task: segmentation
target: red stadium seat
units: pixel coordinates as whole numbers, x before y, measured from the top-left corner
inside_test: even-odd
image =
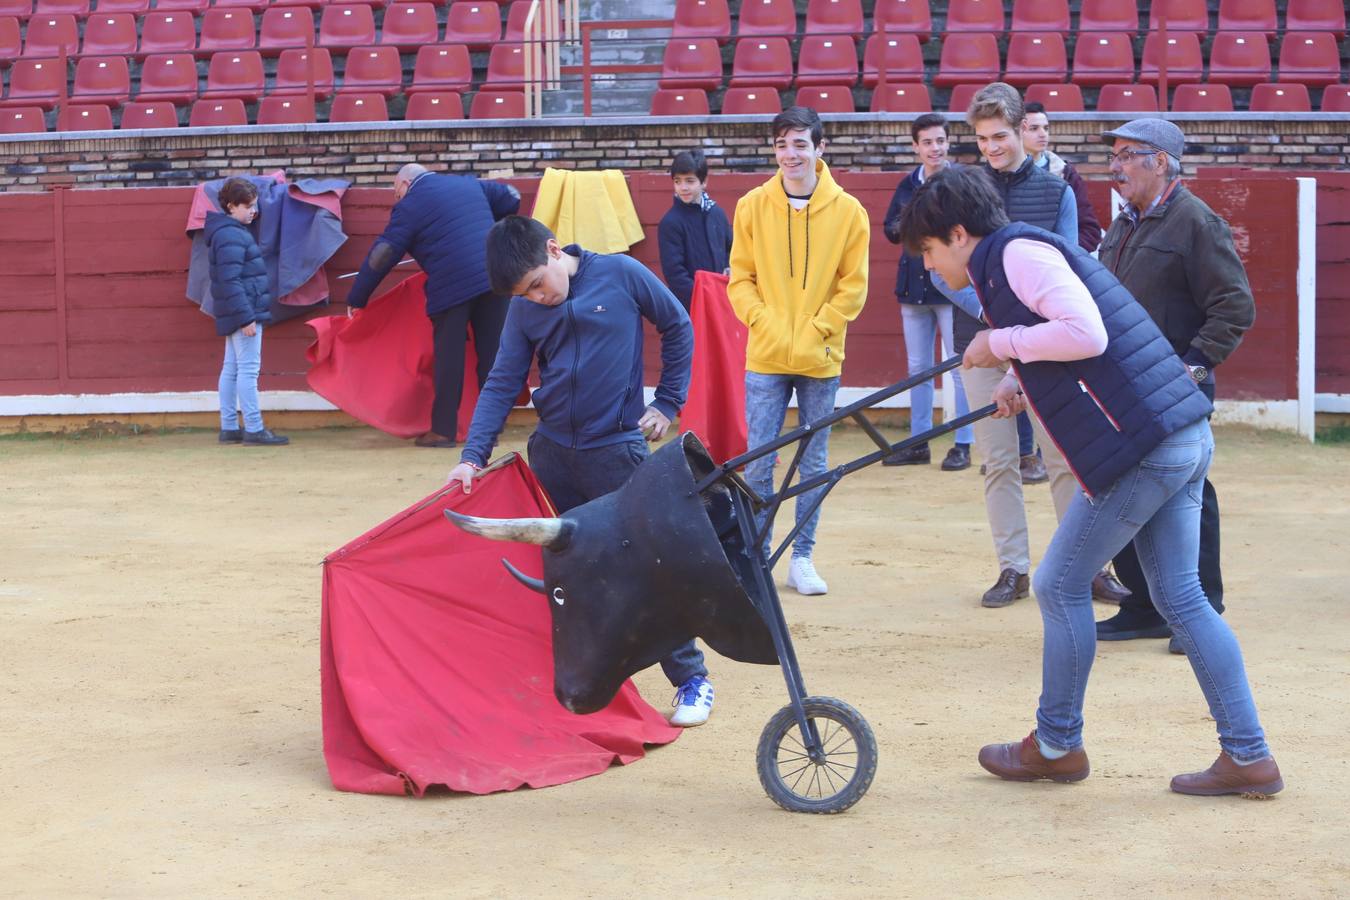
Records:
[[[1334,33],[1338,41],[1344,39],[1346,31],[1346,10],[1342,0],[1288,0],[1286,11],[1285,27],[1287,31],[1328,31]]]
[[[328,0],[272,0],[271,6],[304,6],[313,9],[319,9],[328,4]]]
[[[1210,66],[1209,81],[1236,86],[1246,86],[1270,81],[1272,65],[1268,41],[1262,32],[1231,32],[1221,31],[1215,36],[1209,55]]]
[[[1194,32],[1169,33],[1166,39],[1167,78],[1172,83],[1199,82],[1203,77],[1203,60],[1199,38]],[[1146,36],[1141,62],[1139,81],[1146,83],[1156,83],[1159,79],[1160,50],[1164,46],[1159,32],[1151,32]]]
[[[710,114],[710,110],[707,92],[701,89],[663,89],[654,92],[651,102],[650,113],[654,116],[664,116],[685,115],[706,116]]]
[[[96,11],[100,14],[130,13],[136,16],[144,15],[150,8],[150,0],[99,0]]]
[[[16,61],[10,70],[8,95],[0,106],[35,106],[48,111],[54,107],[66,80],[66,72],[57,58],[23,58]]]
[[[797,93],[792,105],[808,107],[819,113],[852,113],[856,111],[851,88],[834,85],[802,88]]]
[[[1024,96],[1026,102],[1039,102],[1050,112],[1081,112],[1085,110],[1081,88],[1076,84],[1068,83],[1066,84],[1034,84],[1027,87]]]
[[[1341,80],[1340,55],[1335,36],[1328,32],[1289,32],[1285,36],[1280,48],[1278,60],[1278,82],[1297,82],[1312,86],[1335,84]]]
[[[412,95],[408,100],[404,118],[409,121],[450,120],[464,119],[464,106],[461,94],[457,92],[435,92],[430,91]]]
[[[721,53],[715,39],[703,38],[668,42],[665,50],[659,88],[693,88],[713,90],[721,86],[722,76],[722,64]]]
[[[0,69],[2,69],[21,56],[22,46],[20,24],[18,18],[11,16],[0,17]],[[133,25],[133,49],[134,47],[134,23]]]
[[[472,81],[472,68],[467,47],[461,44],[424,45],[417,53],[412,82],[406,93],[413,94],[424,91],[443,92],[463,92],[468,90]]]
[[[167,102],[177,105],[186,105],[195,101],[198,96],[198,76],[194,58],[189,54],[156,54],[148,57],[142,62],[140,76],[140,89],[137,95],[138,102]]]
[[[77,54],[79,45],[77,23],[75,17],[70,15],[34,17],[28,20],[22,56],[30,57],[57,57],[64,46],[66,55]]]
[[[893,84],[888,83],[885,91],[877,89],[871,95],[870,112],[928,112],[932,110],[932,104],[928,89],[923,83]]]
[[[101,131],[113,129],[113,122],[110,108],[104,104],[82,105],[72,104],[61,110],[58,116],[57,131]]]
[[[380,44],[398,47],[402,51],[411,52],[422,46],[436,44],[439,39],[439,28],[435,8],[429,1],[391,4],[385,11],[379,40]]]
[[[1112,84],[1103,86],[1100,91],[1096,108],[1098,112],[1158,112],[1157,95],[1154,86],[1149,84]]]
[[[229,8],[246,9],[256,13],[260,13],[264,11],[271,5],[269,0],[214,0],[213,5],[218,8]]]
[[[370,46],[376,43],[376,32],[372,8],[364,4],[337,4],[324,7],[321,19],[318,45],[330,48],[336,52],[342,53],[353,47]]]
[[[1025,31],[1034,32],[1056,32],[1062,35],[1067,35],[1071,29],[1069,6],[1067,0],[1014,0],[1012,14],[1011,28],[1013,32]]]
[[[914,34],[920,42],[928,42],[932,32],[931,12],[928,0],[876,0],[874,11],[874,29],[876,33],[895,34]]]
[[[802,39],[798,57],[796,82],[798,86],[838,85],[851,87],[858,82],[858,67],[857,48],[849,35],[832,36],[810,35]]]
[[[299,96],[307,93],[310,76],[309,49],[286,49],[279,55],[271,96]],[[313,53],[315,100],[325,100],[332,94],[335,84],[334,73],[330,51],[325,48],[314,48]],[[292,7],[292,9],[305,9],[302,7]]]
[[[782,111],[781,101],[777,90],[769,87],[761,86],[757,87],[729,87],[724,95],[720,112],[725,115],[749,115],[764,114],[775,115]]]
[[[954,32],[973,32],[995,36],[1001,35],[1005,29],[1005,15],[1002,0],[952,0],[948,3],[946,31],[949,35]]]
[[[314,42],[315,26],[312,9],[300,6],[280,6],[270,8],[264,11],[260,24],[258,47],[267,56],[277,55],[283,48],[302,48]]]
[[[17,19],[24,20],[28,19],[32,14],[33,8],[33,4],[32,0],[0,0],[0,17],[13,17]]]
[[[955,85],[951,90],[948,103],[948,109],[951,113],[963,116],[965,112],[969,107],[976,93],[985,86],[985,83],[966,83]]]
[[[253,15],[248,11],[237,9],[209,9],[202,16],[198,48],[203,51],[250,50],[256,46],[256,32]]]
[[[672,33],[672,40],[705,37],[714,38],[723,44],[727,43],[731,34],[731,22],[727,0],[676,0]],[[511,27],[510,16],[515,13],[517,6],[523,6],[521,18],[523,24],[524,12],[529,6],[528,0],[517,0],[512,4],[508,17],[508,41]]]
[[[863,63],[863,85],[869,88],[875,87],[880,81],[879,67],[884,60],[887,83],[922,81],[925,73],[924,61],[918,36],[914,34],[872,34],[865,43]]]
[[[99,103],[119,107],[130,99],[131,92],[129,71],[126,56],[112,56],[100,57],[88,56],[80,58],[77,64],[71,98],[73,102],[87,105]]]
[[[1079,32],[1123,32],[1134,38],[1138,31],[1139,13],[1134,0],[1083,0],[1079,15]]]
[[[0,109],[0,134],[10,135],[14,134],[41,133],[47,131],[44,112],[42,108],[35,106],[26,106]]]
[[[203,100],[219,100],[229,98],[237,98],[247,103],[256,103],[263,93],[265,80],[261,55],[256,51],[222,51],[212,55],[209,62],[206,86],[201,96]]]
[[[397,95],[401,91],[402,73],[400,58],[397,48],[391,46],[355,48],[349,53],[339,94],[355,92],[360,93],[378,93],[387,98]]]
[[[793,76],[791,51],[787,39],[779,37],[741,38],[737,42],[733,63],[732,77],[729,83],[731,87],[771,87],[777,90],[785,90],[789,85]]]
[[[1273,41],[1278,27],[1275,0],[1220,0],[1217,27],[1220,32],[1233,31],[1262,32],[1268,41]]]
[[[135,55],[137,48],[137,34],[135,17],[129,13],[104,14],[102,11],[86,20],[81,51],[82,55]]]
[[[1075,84],[1091,86],[1133,80],[1135,73],[1133,45],[1130,36],[1122,32],[1096,32],[1079,34],[1075,48],[1071,79]]]
[[[1169,36],[1190,32],[1201,38],[1209,33],[1209,16],[1207,0],[1154,0],[1149,5],[1150,18],[1149,31],[1158,31],[1160,12],[1165,9],[1167,14]]]
[[[157,101],[155,102],[132,102],[125,105],[122,109],[119,126],[120,129],[178,128],[178,116],[176,108],[172,103]]]
[[[1004,81],[1015,86],[1022,87],[1038,82],[1063,81],[1067,75],[1067,56],[1063,36],[1057,32],[1038,33],[1034,32],[1014,32],[1009,40]]]
[[[1252,91],[1248,110],[1255,112],[1277,111],[1282,112],[1311,112],[1312,108],[1307,85],[1299,83],[1289,83],[1275,84],[1266,83],[1256,85]]]
[[[139,52],[143,55],[152,54],[188,52],[195,50],[197,37],[195,21],[191,13],[179,10],[162,11],[158,9],[149,13],[141,20],[140,29],[141,36]]]
[[[513,0],[508,9],[507,19],[503,38],[503,42],[523,42],[525,38],[524,30],[530,6],[532,0]],[[541,32],[547,36],[546,24],[543,19],[544,11],[542,5],[539,12]],[[719,43],[725,43],[725,39],[719,39]]]
[[[858,0],[809,0],[805,19],[804,34],[809,35],[852,36],[855,40],[863,33],[864,27],[862,3]]]
[[[198,100],[193,104],[189,118],[189,127],[234,127],[249,125],[243,100],[235,98],[218,100]]]
[[[87,17],[91,11],[91,5],[90,0],[37,0],[33,12],[33,16],[72,15],[78,19]]]
[[[475,50],[486,50],[502,38],[502,21],[499,7],[490,0],[463,1],[451,3],[447,13],[444,41],[448,43],[463,43]]]
[[[975,82],[989,83],[998,80],[1000,71],[1000,56],[997,42],[993,34],[983,33],[948,33],[943,40],[938,73],[932,81],[936,87],[949,87],[960,83]]]
[[[525,117],[525,107],[523,91],[495,91],[481,90],[475,94],[470,106],[470,119],[501,119]]]
[[[284,96],[270,95],[261,99],[256,118],[256,125],[307,124],[315,122],[315,109],[305,96]]]
[[[1321,112],[1336,112],[1341,113],[1350,112],[1350,85],[1344,84],[1337,84],[1326,87],[1323,93],[1321,101]]]
[[[351,122],[388,121],[389,115],[385,95],[378,93],[340,93],[333,99],[330,109],[328,121],[332,123]]]
[[[1225,84],[1214,84],[1186,84],[1178,85],[1173,95],[1171,109],[1175,112],[1230,112],[1234,110],[1230,87]]]
[[[197,16],[202,13],[209,7],[209,0],[156,0],[155,7],[156,11],[172,11],[187,12]]]
[[[499,44],[493,47],[489,57],[484,87],[491,89],[504,90],[519,89],[524,85],[525,52],[522,45]]]
[[[796,10],[793,0],[742,0],[738,15],[737,38],[758,37],[794,37],[797,30]]]

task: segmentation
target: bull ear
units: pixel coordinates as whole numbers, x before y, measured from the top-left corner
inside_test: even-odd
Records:
[[[502,562],[507,571],[523,585],[528,588],[541,594],[547,596],[547,592],[543,580],[531,577],[526,575],[520,571],[509,561],[503,558]]]
[[[555,551],[560,551],[568,545],[574,525],[559,518],[521,518],[499,519],[468,516],[445,510],[445,517],[465,531],[494,540],[533,543]]]

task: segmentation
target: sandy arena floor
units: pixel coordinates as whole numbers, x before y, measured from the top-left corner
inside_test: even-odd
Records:
[[[1222,428],[1214,475],[1223,508],[1228,617],[1242,640],[1260,711],[1289,788],[1271,803],[1179,797],[1166,790],[1171,774],[1208,766],[1217,751],[1214,728],[1188,665],[1157,640],[1100,646],[1086,707],[1093,776],[1076,786],[1002,784],[974,762],[981,743],[1020,739],[1031,728],[1039,681],[1040,623],[1034,599],[987,611],[977,601],[995,575],[977,474],[874,467],[845,480],[826,505],[816,560],[832,591],[823,599],[784,594],[808,688],[852,703],[870,720],[881,747],[872,791],[842,817],[790,815],[768,801],[754,774],[758,733],[787,697],[778,670],[710,658],[719,700],[712,722],[642,760],[569,786],[488,796],[380,797],[334,792],[321,757],[318,657],[321,557],[435,488],[456,458],[361,429],[295,432],[289,449],[218,448],[213,433],[98,439],[0,439],[0,717],[6,734],[0,745],[0,897],[366,896],[545,897],[1333,897],[1348,891],[1346,734],[1350,732],[1350,621],[1344,592],[1350,560],[1350,446],[1310,446],[1291,437]],[[1034,547],[1044,548],[1054,522],[1047,488],[1029,487]],[[647,699],[664,708],[672,692],[655,668],[637,679]],[[853,429],[836,433],[834,457],[863,451],[865,437]],[[521,448],[526,433],[513,429],[505,448]]]

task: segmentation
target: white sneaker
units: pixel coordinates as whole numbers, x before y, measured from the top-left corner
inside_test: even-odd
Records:
[[[678,688],[673,703],[675,710],[670,719],[670,724],[679,727],[691,727],[701,725],[708,721],[712,710],[714,695],[713,685],[705,676],[695,676],[687,681]]]
[[[810,557],[792,557],[787,579],[787,585],[796,589],[799,594],[806,595],[825,595],[828,590],[826,582],[817,573]]]

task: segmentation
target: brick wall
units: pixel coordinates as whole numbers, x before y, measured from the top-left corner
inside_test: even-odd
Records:
[[[0,191],[40,191],[55,185],[94,187],[189,185],[235,173],[286,169],[290,177],[345,177],[358,185],[383,187],[401,164],[416,160],[440,169],[501,177],[538,175],[547,167],[664,170],[675,148],[703,145],[715,170],[770,171],[766,120],[737,117],[671,122],[581,124],[575,120],[504,124],[476,122],[430,127],[418,122],[392,126],[289,126],[227,130],[187,129],[94,137],[74,134],[0,138]],[[1283,117],[1237,114],[1218,119],[1192,114],[1173,117],[1188,135],[1187,171],[1198,165],[1295,166],[1306,171],[1350,168],[1350,116],[1299,115]],[[833,168],[883,172],[912,165],[908,116],[877,120],[876,116],[827,117],[828,159]],[[1104,174],[1097,134],[1122,120],[1090,114],[1062,114],[1053,122],[1054,149],[1076,164],[1087,178]],[[956,156],[965,162],[977,159],[971,132],[963,122],[952,123]]]

